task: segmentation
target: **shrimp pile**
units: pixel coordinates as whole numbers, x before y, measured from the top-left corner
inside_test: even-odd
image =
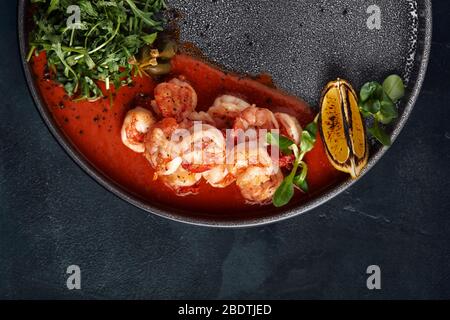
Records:
[[[199,193],[199,184],[204,181],[215,188],[225,188],[235,183],[247,203],[264,205],[270,203],[276,190],[281,184],[284,178],[281,168],[289,165],[289,159],[279,157],[279,151],[270,149],[261,133],[270,130],[279,130],[280,134],[299,144],[302,132],[302,128],[296,118],[284,113],[274,113],[266,108],[260,108],[236,96],[224,95],[218,97],[207,111],[196,111],[198,99],[195,89],[182,76],[159,84],[154,91],[154,98],[149,104],[148,108],[138,106],[126,113],[121,133],[123,144],[135,152],[143,154],[155,171],[155,179],[159,179],[179,196],[193,195]],[[245,139],[238,138],[243,131]],[[228,138],[227,132],[231,132],[231,139]],[[247,134],[251,129],[254,134]]]

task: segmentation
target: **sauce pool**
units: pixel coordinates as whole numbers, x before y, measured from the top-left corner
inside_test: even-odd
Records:
[[[124,117],[128,110],[133,108],[133,102],[140,93],[153,97],[153,91],[156,84],[152,79],[144,76],[135,78],[132,85],[123,87],[114,94],[114,103],[111,107],[109,97],[93,102],[72,102],[62,87],[45,76],[46,64],[46,53],[42,53],[31,61],[37,85],[43,99],[50,110],[57,124],[76,148],[100,171],[121,186],[149,203],[176,209],[223,218],[241,215],[260,208],[246,204],[235,184],[225,189],[215,189],[202,181],[199,194],[180,198],[158,180],[154,181],[154,171],[143,155],[135,153],[122,144],[120,133]],[[227,73],[188,55],[179,54],[172,61],[172,77],[183,74],[198,93],[198,111],[206,111],[213,103],[215,98],[223,94],[234,94],[246,99],[249,103],[278,112],[285,112],[297,117],[303,127],[313,120],[315,115],[306,103],[299,99],[281,92],[249,78]],[[343,179],[343,175],[333,168],[328,160],[319,136],[315,148],[305,157],[309,167],[308,182],[311,190],[309,194],[298,192],[293,203],[305,201],[314,196]]]

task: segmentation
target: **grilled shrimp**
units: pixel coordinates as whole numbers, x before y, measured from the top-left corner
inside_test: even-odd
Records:
[[[274,129],[278,129],[279,125],[277,120],[274,115],[271,111],[265,108],[259,108],[252,106],[242,111],[236,119],[233,128],[236,130],[241,130],[245,131],[252,128],[255,129],[265,129],[269,130]]]
[[[224,95],[217,98],[214,103],[212,107],[208,111],[208,113],[215,122],[218,128],[230,128],[233,124],[235,120],[241,112],[250,106],[250,104],[243,100],[237,97],[229,95]]]
[[[160,83],[154,90],[155,99],[151,103],[156,113],[165,118],[174,118],[179,122],[180,122],[187,118],[196,108],[198,100],[197,94],[191,85],[185,81],[184,77],[174,78],[168,82]]]
[[[163,180],[165,184],[174,190],[179,194],[178,189],[194,186],[202,177],[202,173],[209,171],[217,165],[224,163],[225,153],[225,140],[222,132],[216,128],[206,124],[200,124],[185,128],[173,118],[166,118],[155,125],[149,133],[146,140],[146,156],[151,165],[156,170],[156,174]],[[221,179],[214,179],[213,183],[219,184]],[[192,193],[191,189],[188,193]]]
[[[197,192],[196,186],[203,176],[198,173],[190,172],[183,168],[183,159],[180,153],[180,145],[182,140],[178,141],[178,129],[185,129],[173,118],[166,118],[155,124],[147,135],[145,142],[146,147],[145,156],[155,170],[157,177],[161,179],[165,185],[174,191],[177,195],[182,196],[193,194]],[[186,137],[180,136],[180,138],[186,139]],[[187,129],[185,133],[188,134]]]
[[[191,168],[197,168],[195,171],[200,172],[198,168],[203,168],[205,172],[215,165],[224,163],[226,143],[223,135],[221,131],[210,125],[197,123],[189,129],[189,135],[184,137],[182,141],[178,144],[178,151],[182,156],[184,164]]]
[[[236,146],[232,152],[233,159],[229,155],[227,159],[231,164],[228,165],[228,170],[237,178],[236,183],[240,190],[242,195],[248,203],[257,204],[265,204],[271,201],[272,197],[284,178],[282,173],[279,169],[277,165],[269,154],[266,147],[256,145],[251,142],[246,142]]]
[[[197,186],[200,181],[202,177],[202,174],[189,172],[180,166],[175,172],[169,175],[162,176],[161,179],[167,187],[171,189],[179,196],[185,196],[195,194],[198,192]]]
[[[152,114],[149,110],[139,107],[130,110],[125,117],[121,132],[121,136],[122,140],[125,146],[138,153],[145,153],[145,144],[144,140],[146,135],[152,126],[156,122]]]
[[[251,166],[238,176],[236,183],[240,190],[242,195],[249,204],[260,204],[262,205],[270,203],[276,191],[283,181],[284,177],[280,170],[273,172],[272,168],[253,166]]]
[[[250,142],[244,142],[235,146],[227,155],[226,163],[228,164],[228,171],[235,176],[237,176],[248,168],[248,167],[255,166],[267,168],[273,168],[273,162],[271,157],[268,152],[266,147],[262,146],[258,146],[256,143]]]
[[[198,122],[202,122],[216,127],[216,123],[214,119],[211,116],[211,115],[206,112],[200,111],[202,112],[194,112],[189,115],[188,118],[189,121]]]
[[[154,125],[147,135],[145,141],[145,156],[155,170],[157,175],[161,175],[163,176],[170,175],[177,171],[183,161],[177,155],[176,145],[172,142],[172,136],[179,127],[178,124],[174,118],[166,118]]]
[[[285,136],[291,139],[298,145],[301,142],[302,128],[297,119],[296,118],[285,113],[277,113],[276,112],[275,117],[277,119],[280,126],[280,133]]]
[[[225,164],[221,164],[214,167],[210,170],[203,173],[203,177],[206,181],[209,184],[215,188],[225,188],[227,187],[236,181],[236,179],[234,175],[229,172],[227,167]]]

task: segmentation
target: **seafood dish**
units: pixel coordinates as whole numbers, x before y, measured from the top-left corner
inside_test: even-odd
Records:
[[[367,79],[364,85],[356,88],[344,78],[328,79],[322,92],[317,92],[317,105],[311,106],[301,98],[278,88],[269,75],[242,74],[216,64],[191,44],[180,40],[177,22],[164,0],[58,1],[29,1],[28,20],[29,25],[27,62],[30,67],[36,88],[58,128],[73,146],[94,169],[142,201],[166,208],[177,208],[218,216],[232,212],[254,212],[262,208],[291,208],[308,201],[344,181],[356,179],[365,172],[373,146],[389,147],[392,142],[386,130],[399,116],[398,107],[407,90],[404,78],[394,73],[383,79]]]

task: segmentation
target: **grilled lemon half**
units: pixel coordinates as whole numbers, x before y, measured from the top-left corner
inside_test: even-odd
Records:
[[[358,107],[358,98],[352,87],[346,80],[338,79],[327,84],[322,95],[319,122],[320,131],[325,147],[327,155],[332,165],[338,170],[344,172],[349,173],[353,179],[358,177],[368,161],[368,142],[365,129],[365,125]]]

